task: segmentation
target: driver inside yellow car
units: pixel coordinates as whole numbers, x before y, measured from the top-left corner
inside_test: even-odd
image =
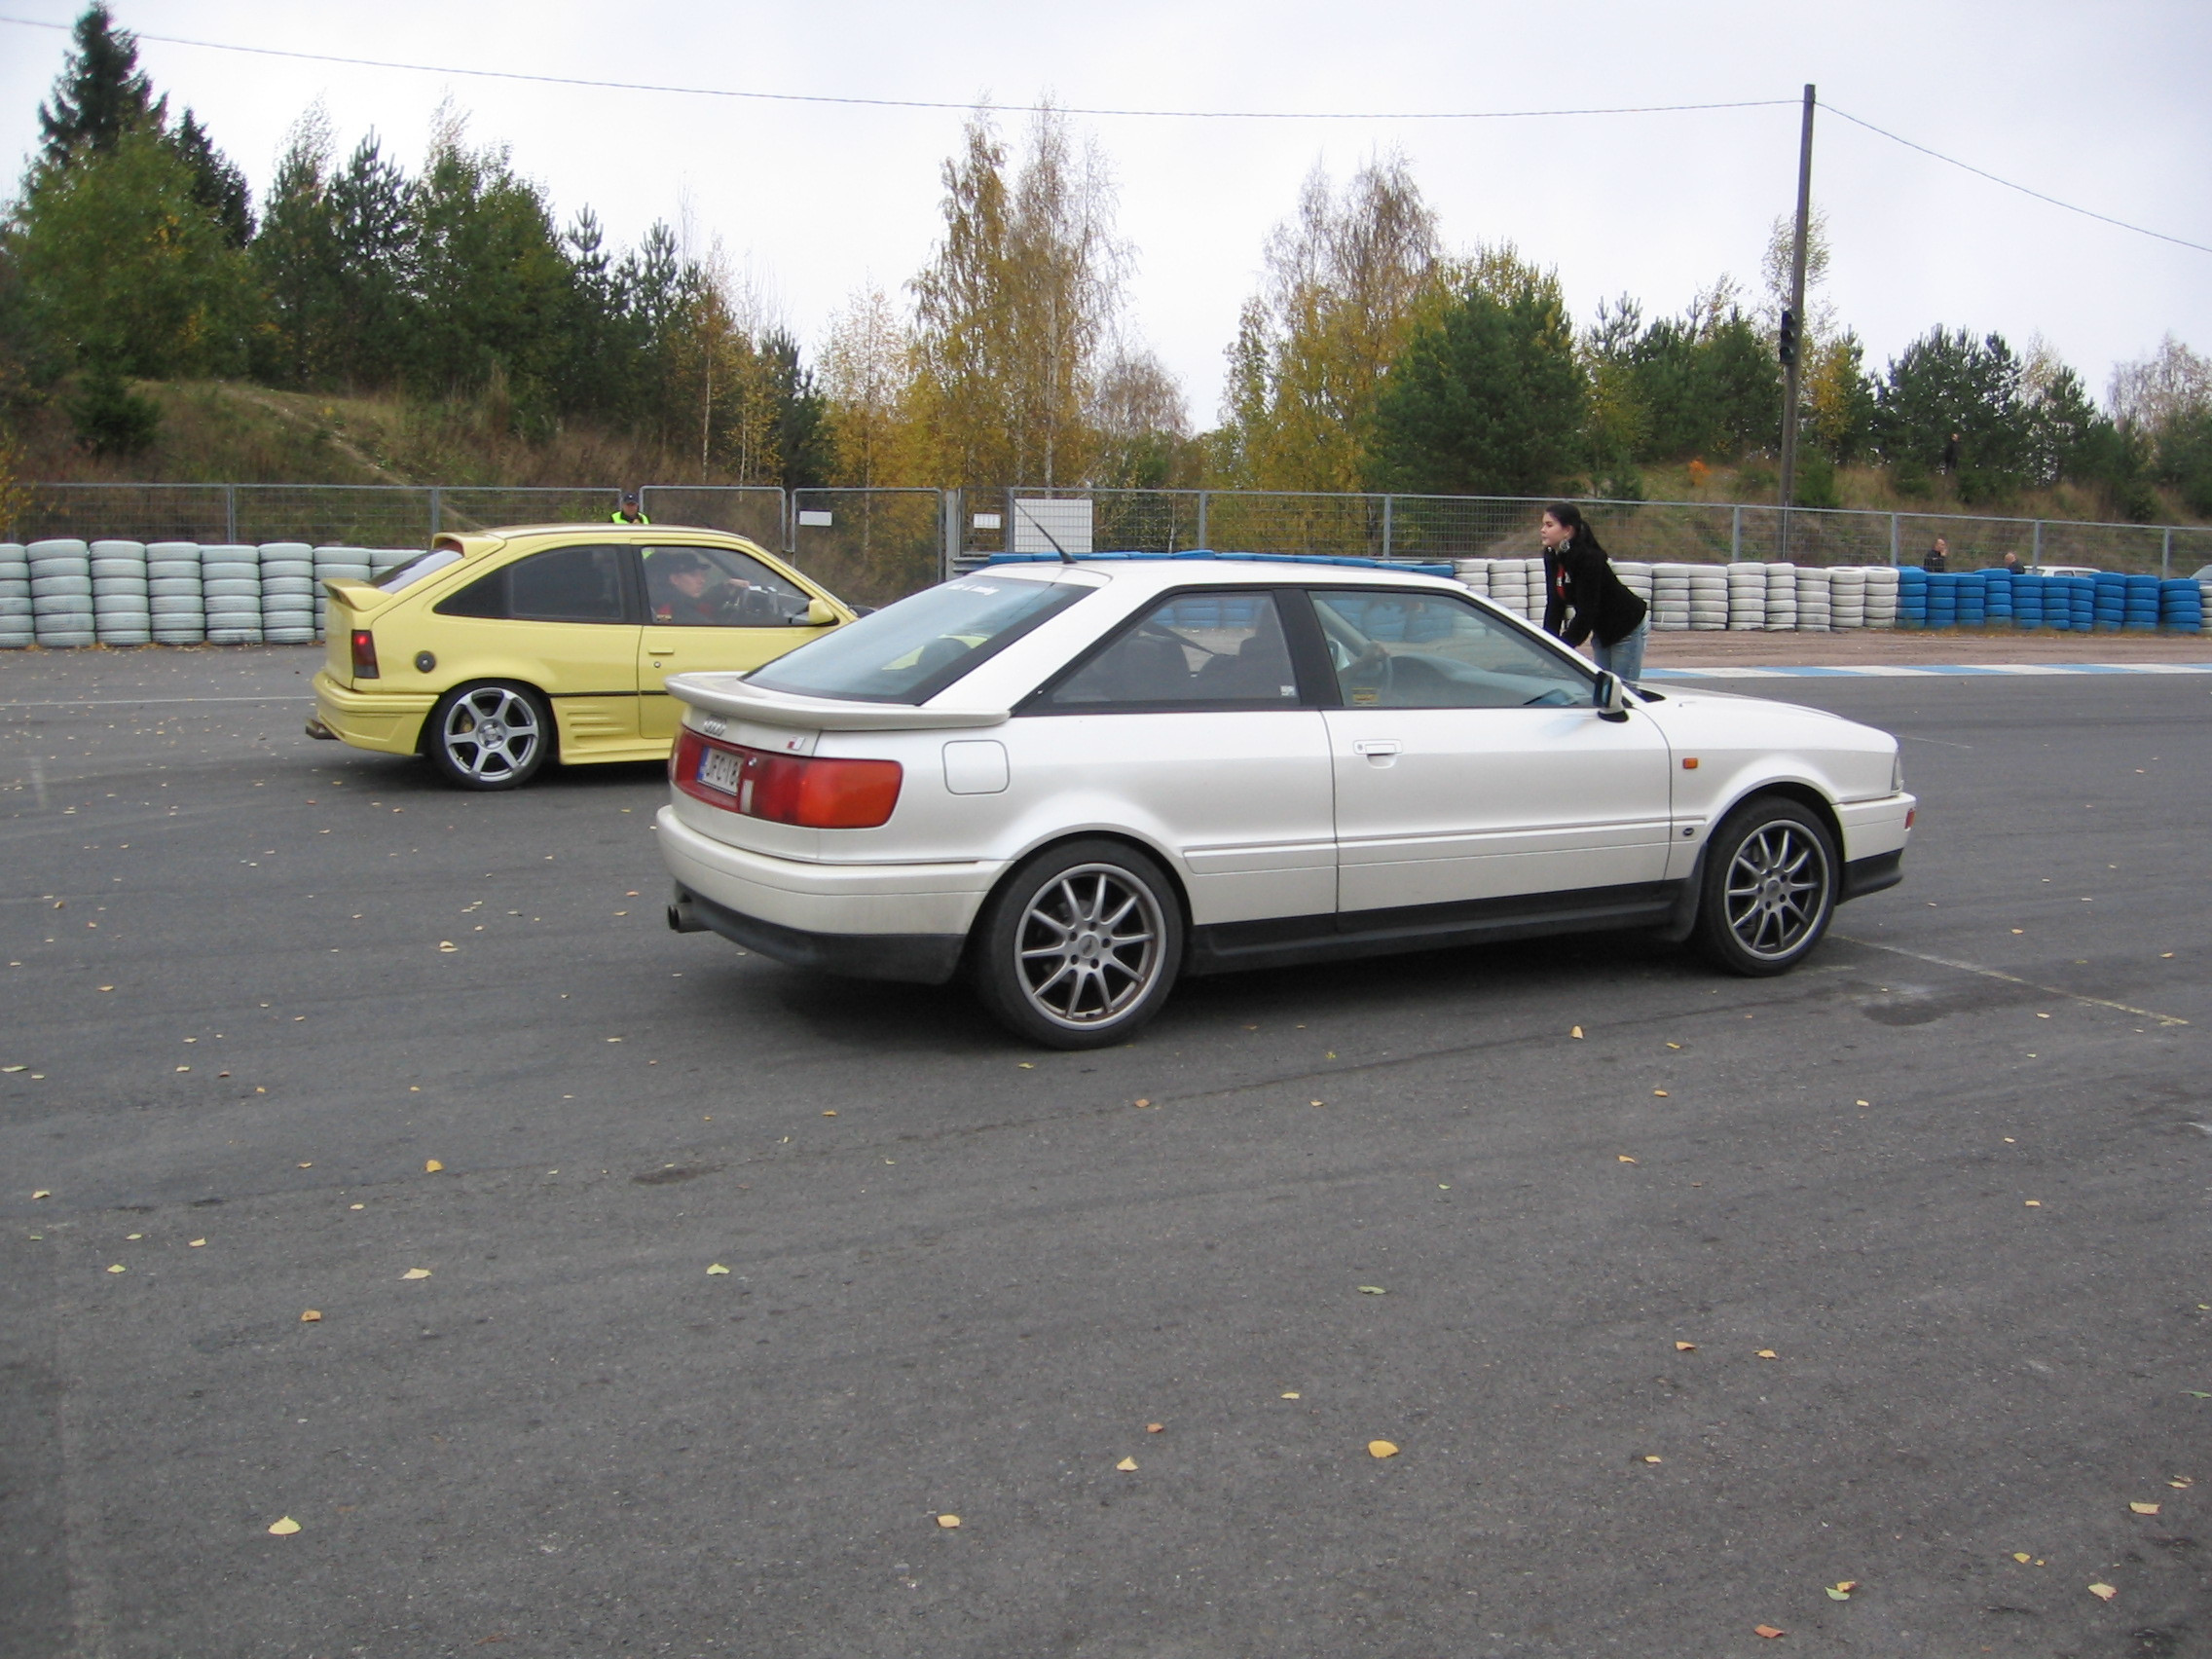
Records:
[[[652,561],[651,573],[661,578],[666,590],[655,597],[653,619],[658,623],[712,625],[721,620],[725,612],[738,603],[753,584],[728,575],[698,555],[678,551],[661,555]]]

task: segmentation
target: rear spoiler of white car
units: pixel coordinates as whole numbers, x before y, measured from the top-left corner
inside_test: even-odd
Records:
[[[770,690],[748,683],[741,676],[727,672],[673,675],[665,682],[669,692],[689,705],[732,718],[772,725],[832,731],[983,727],[1007,722],[1009,711],[967,710],[820,698]]]

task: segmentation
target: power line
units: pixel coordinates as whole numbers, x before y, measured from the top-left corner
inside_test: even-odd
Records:
[[[569,87],[754,101],[967,112],[977,106],[969,102],[767,92],[537,74],[519,71],[435,65],[215,42],[131,30],[136,40],[205,50],[357,67]],[[1290,111],[1157,109],[1023,104],[997,106],[1011,113],[1051,113],[1091,117],[1253,121],[1473,121],[1714,111],[1794,105],[1795,98],[1768,98],[1718,102],[1592,108],[1470,111]],[[72,25],[1,16],[0,23],[66,32]]]
[[[2195,242],[2069,203],[2010,180],[1904,137],[1849,113],[1830,103],[1824,103],[1822,107],[1855,125],[1905,147],[2044,203],[2104,223],[2196,251],[2212,253],[2212,246]]]
[[[964,112],[976,107],[967,102],[769,92],[537,74],[520,71],[437,65],[252,46],[133,31],[138,40],[188,48],[344,66],[586,89],[765,102]],[[1699,112],[1794,106],[1797,98],[1765,98],[1696,103],[1575,108],[1469,111],[1292,111],[1159,109],[1025,104],[1003,106],[1009,113],[1054,113],[1084,117],[1271,122],[1482,121]],[[1904,147],[2060,209],[2194,251],[2212,253],[2212,247],[2060,200],[1898,134],[1827,102],[1821,106],[1855,125]],[[72,25],[0,15],[0,24],[66,32]]]

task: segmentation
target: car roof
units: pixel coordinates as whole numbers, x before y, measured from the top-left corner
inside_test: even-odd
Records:
[[[1390,565],[1379,561],[1322,556],[1209,554],[1156,555],[1133,553],[1080,556],[1064,563],[1053,555],[997,555],[970,574],[991,573],[1049,580],[1061,571],[1081,571],[1125,589],[1133,585],[1145,591],[1194,587],[1248,587],[1256,585],[1368,585],[1378,583],[1405,589],[1465,593],[1449,564]]]

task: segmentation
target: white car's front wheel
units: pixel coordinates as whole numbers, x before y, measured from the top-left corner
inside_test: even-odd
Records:
[[[1099,1047],[1124,1040],[1152,1018],[1168,996],[1180,968],[1183,943],[1181,912],[1172,885],[1154,860],[1120,842],[1091,838],[1046,850],[1018,869],[1000,891],[980,920],[972,962],[978,992],[991,1014],[1012,1031],[1047,1046],[1070,1050]]]
[[[1829,830],[1814,813],[1797,801],[1763,795],[1744,804],[1725,822],[1708,846],[1698,923],[1699,939],[1709,956],[1733,973],[1756,977],[1785,972],[1810,953],[1827,929],[1838,894],[1840,866]]]

